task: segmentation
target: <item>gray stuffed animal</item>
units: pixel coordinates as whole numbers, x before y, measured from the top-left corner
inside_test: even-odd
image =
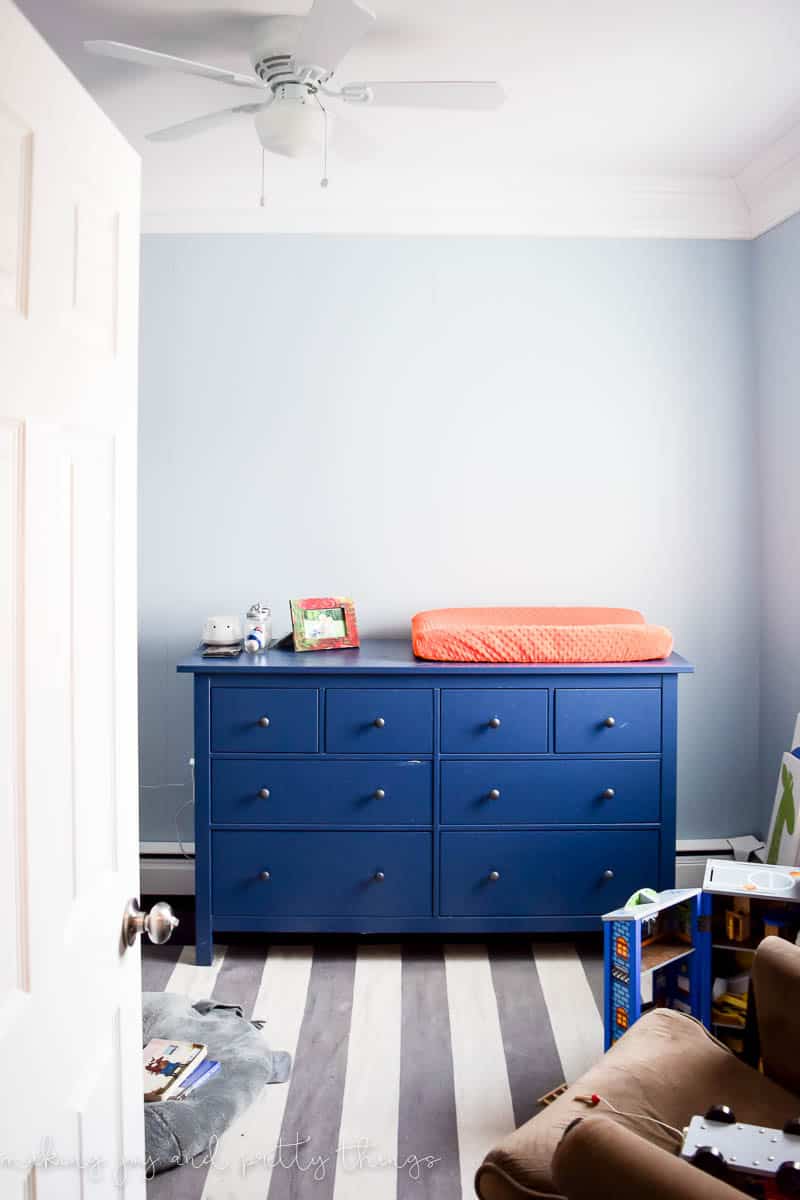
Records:
[[[258,1026],[244,1020],[242,1007],[203,1000],[193,1003],[184,995],[162,992],[152,992],[143,994],[143,1044],[154,1038],[198,1042],[208,1045],[208,1058],[220,1061],[221,1069],[213,1078],[181,1100],[145,1103],[145,1133],[148,1174],[155,1174],[189,1162],[208,1147],[213,1136],[219,1137],[256,1098],[265,1084],[286,1082],[290,1072],[291,1058],[287,1052],[271,1050]]]

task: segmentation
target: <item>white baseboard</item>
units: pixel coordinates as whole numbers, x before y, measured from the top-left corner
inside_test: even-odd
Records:
[[[142,895],[169,896],[193,895],[195,890],[194,875],[194,858],[185,858],[179,855],[143,855],[140,860],[140,883]]]
[[[175,841],[140,841],[140,853],[141,857],[152,856],[172,856],[181,857],[194,854],[194,841],[186,841],[179,843]]]

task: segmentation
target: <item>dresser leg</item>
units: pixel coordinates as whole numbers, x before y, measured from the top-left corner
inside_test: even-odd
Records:
[[[201,925],[198,920],[196,932],[196,942],[195,953],[196,965],[201,966],[211,966],[213,959],[213,938],[210,923]]]

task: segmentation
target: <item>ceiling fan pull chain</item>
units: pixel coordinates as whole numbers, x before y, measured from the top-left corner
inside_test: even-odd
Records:
[[[260,207],[265,207],[265,151],[262,146],[261,153],[261,180],[260,203]]]
[[[322,155],[322,176],[320,180],[320,188],[327,188],[329,183],[327,172],[328,142],[328,116],[326,108],[322,104],[316,92],[315,91],[314,97],[323,115],[323,132]]]

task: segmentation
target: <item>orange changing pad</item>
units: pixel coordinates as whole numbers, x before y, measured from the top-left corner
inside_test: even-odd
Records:
[[[664,658],[670,654],[674,642],[668,628],[647,624],[642,614],[634,610],[607,608],[543,608],[497,607],[482,608],[441,609],[418,613],[412,618],[412,643],[415,656],[430,660],[472,662],[534,662],[571,663],[640,661]]]

